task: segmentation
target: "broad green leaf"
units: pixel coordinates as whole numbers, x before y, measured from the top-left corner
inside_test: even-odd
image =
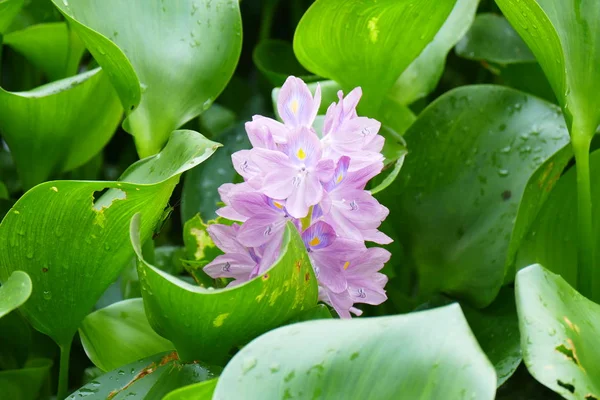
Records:
[[[184,180],[181,204],[181,215],[182,221],[188,221],[199,213],[204,219],[209,220],[217,217],[215,211],[219,208],[217,204],[221,201],[218,189],[222,184],[233,182],[237,175],[232,163],[231,156],[235,151],[252,148],[249,141],[243,124],[237,124],[214,138],[224,145],[223,149],[203,165],[193,169],[185,175]]]
[[[568,399],[581,399],[590,400],[600,398],[600,354],[597,343],[600,332],[600,306],[581,295],[559,276],[548,271],[539,265],[533,265],[517,273],[516,284],[516,295],[522,346],[524,360],[530,373],[541,383]]]
[[[10,197],[8,189],[5,184],[1,181],[0,182],[0,200],[8,200]]]
[[[194,279],[199,286],[210,287],[214,285],[214,280],[203,271],[203,268],[215,258],[223,253],[216,245],[208,233],[207,228],[212,223],[219,222],[218,220],[214,220],[204,223],[200,215],[196,215],[184,224],[183,233],[183,238],[185,246],[185,253],[186,257],[183,263],[186,270]]]
[[[17,400],[35,400],[39,398],[41,387],[47,381],[53,362],[48,359],[35,359],[26,363],[23,369],[19,369],[0,371],[0,392],[4,399]]]
[[[390,208],[390,215],[412,261],[419,270],[421,291],[425,294],[437,291],[460,297],[479,307],[487,306],[496,296],[503,282],[508,266],[512,264],[517,248],[555,181],[552,177],[561,172],[570,157],[569,138],[562,115],[557,107],[529,95],[502,87],[481,85],[464,87],[446,93],[424,110],[405,135],[409,150],[402,171],[393,190],[389,189],[378,196],[383,204]]]
[[[0,0],[0,34],[5,33],[7,29],[10,25],[23,6],[24,4],[24,0]]]
[[[269,39],[259,43],[254,50],[253,55],[253,61],[256,66],[275,87],[280,86],[284,83],[288,76],[292,75],[300,78],[307,82],[314,81],[320,79],[319,77],[312,75],[301,66],[294,54],[292,44],[281,40]]]
[[[198,400],[211,400],[218,381],[217,377],[216,379],[213,379],[195,384],[186,386],[169,393],[163,400],[187,400],[191,399]]]
[[[577,248],[577,206],[576,173],[575,168],[571,168],[563,176],[557,175],[551,178],[559,181],[550,194],[519,250],[515,265],[517,270],[537,262],[553,272],[558,274],[572,286],[577,288],[578,253]],[[600,223],[600,151],[594,151],[590,157],[590,165],[592,185],[591,189],[593,204],[593,222],[595,236],[594,243],[599,243],[597,234]],[[592,270],[597,270],[600,265],[600,253],[596,252]]]
[[[294,39],[294,51],[301,64],[308,70],[320,76],[335,80],[347,91],[361,85],[364,92],[364,99],[359,108],[367,111],[367,115],[375,114],[387,94],[401,75],[435,37],[455,5],[456,0],[384,0],[376,2],[368,0],[317,0],[304,15],[297,27]]]
[[[49,81],[54,81],[77,74],[79,63],[86,48],[76,34],[69,29],[66,23],[62,22],[56,23],[38,24],[19,31],[13,32],[4,36],[4,43],[23,55],[37,67],[43,70]]]
[[[506,17],[528,45],[542,67],[553,88],[559,102],[563,108],[568,125],[573,134],[589,137],[593,136],[597,127],[600,123],[600,97],[596,95],[600,90],[600,78],[597,72],[600,67],[600,2],[575,0],[495,0]]]
[[[200,360],[213,364],[221,363],[234,346],[243,344],[257,336],[282,324],[304,310],[317,304],[317,283],[303,243],[295,227],[287,225],[279,258],[269,270],[250,281],[231,288],[209,289],[189,284],[159,270],[142,259],[139,228],[141,219],[137,215],[131,222],[131,239],[139,260],[138,268],[146,312],[151,326],[162,336],[173,342],[183,361]]]
[[[68,20],[99,64],[107,71],[125,109],[129,114],[123,126],[135,137],[139,155],[144,157],[157,153],[166,142],[171,132],[206,110],[224,88],[232,75],[241,52],[241,21],[238,0],[185,0],[174,2],[159,0],[106,0],[100,1],[86,0],[74,1],[52,0]]]
[[[458,41],[467,31],[473,22],[479,0],[456,0],[454,7],[433,39],[410,65],[404,71],[395,84],[393,89],[395,98],[405,105],[412,103],[417,100],[426,96],[434,90],[441,77],[444,70],[446,56]]]
[[[23,7],[12,23],[7,32],[13,32],[11,31],[21,30],[33,25],[47,23],[62,21],[62,17],[60,13],[53,4],[51,0],[25,0]]]
[[[83,397],[90,399],[131,400],[162,400],[166,394],[180,387],[211,379],[219,372],[219,368],[210,367],[200,363],[182,363],[175,352],[157,354],[113,370],[92,381],[67,397],[68,400],[77,400]]]
[[[505,384],[498,388],[495,400],[562,400],[562,397],[544,386],[537,381],[530,375],[524,364],[521,364],[513,376]]]
[[[4,282],[13,271],[18,269],[27,272],[33,281],[33,294],[20,310],[36,329],[50,336],[61,346],[68,344],[82,321],[109,285],[114,281],[133,256],[133,251],[128,243],[129,228],[128,222],[135,213],[142,212],[145,218],[140,228],[141,240],[146,242],[150,237],[182,172],[206,160],[219,145],[192,131],[176,131],[163,151],[158,155],[144,159],[132,165],[117,182],[57,181],[43,183],[30,190],[18,201],[0,224],[0,248],[7,250],[0,252],[0,281]]]
[[[138,360],[159,353],[174,349],[173,344],[156,334],[150,326],[144,311],[143,300],[138,298],[119,302],[94,312],[85,317],[79,330],[80,336],[85,352],[94,364],[104,371],[109,371]]]
[[[217,384],[213,400],[233,399],[297,398],[380,399],[450,399],[469,398],[485,400],[494,398],[496,383],[495,371],[476,342],[458,305],[451,305],[437,309],[405,315],[347,320],[320,320],[291,325],[269,332],[253,341],[238,352],[225,368]]]
[[[465,316],[480,346],[496,370],[498,388],[511,377],[520,364],[522,359],[517,315],[515,305],[515,297],[513,289],[506,287],[500,291],[498,296],[492,304],[483,310],[477,310],[465,305],[463,309]]]
[[[32,292],[32,281],[28,274],[22,271],[15,271],[7,278],[9,279],[3,281],[0,287],[0,319],[4,316],[22,305],[28,300]]]
[[[314,307],[304,311],[299,314],[295,317],[286,322],[287,324],[322,319],[330,319],[334,317],[332,315],[327,305],[319,304]]]
[[[523,40],[504,17],[493,13],[483,13],[477,15],[473,24],[469,30],[456,46],[456,53],[460,56],[468,59],[491,62],[504,65],[518,63],[535,63],[536,59]]]
[[[86,163],[104,147],[115,131],[121,118],[122,108],[105,72],[98,68],[88,72],[48,84],[26,92],[8,92],[0,89],[0,128],[12,154],[24,187],[28,189],[54,175],[71,170]],[[93,112],[89,110],[101,110],[101,112]]]

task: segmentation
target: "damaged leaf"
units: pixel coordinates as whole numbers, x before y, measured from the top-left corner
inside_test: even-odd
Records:
[[[69,343],[83,319],[90,311],[100,296],[117,277],[134,255],[128,240],[129,235],[128,222],[134,214],[141,213],[145,216],[139,232],[142,242],[149,239],[182,173],[205,160],[219,145],[192,131],[176,131],[163,151],[158,155],[141,160],[127,169],[118,182],[60,181],[46,182],[30,190],[13,206],[0,225],[0,249],[7,249],[0,252],[0,281],[5,282],[13,271],[18,269],[27,272],[32,280],[34,289],[30,300],[20,308],[23,314],[36,329],[48,335],[61,345]]]
[[[597,343],[600,332],[600,306],[587,299],[576,291],[561,277],[536,264],[519,271],[516,281],[516,296],[522,347],[524,361],[530,373],[541,383],[568,399],[589,400],[600,398],[600,352]]]

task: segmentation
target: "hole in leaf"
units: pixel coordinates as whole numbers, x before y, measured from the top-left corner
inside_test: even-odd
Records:
[[[114,189],[106,188],[99,191],[95,191],[92,196],[93,198],[93,209],[96,211],[101,211],[102,209],[109,208],[115,200],[122,200],[126,199],[126,192],[120,189]]]
[[[572,393],[576,392],[575,391],[575,387],[571,384],[562,382],[563,381],[557,380],[557,384],[562,387],[566,389]]]
[[[579,363],[572,340],[568,338],[568,341],[571,346],[571,348],[566,347],[564,344],[562,344],[556,347],[556,350],[563,354],[577,365],[579,365]]]

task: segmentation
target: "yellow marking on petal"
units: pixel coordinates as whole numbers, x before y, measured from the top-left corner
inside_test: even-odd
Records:
[[[225,320],[230,314],[231,313],[223,313],[225,314],[221,314],[214,319],[213,324],[214,327],[218,327],[222,326]]]
[[[296,114],[299,108],[299,103],[297,99],[293,99],[290,104],[290,108],[293,114]]]
[[[338,176],[336,180],[336,183],[340,183],[342,181],[343,177],[343,175],[342,174],[338,175]]]
[[[318,237],[314,237],[309,243],[310,246],[315,246],[320,244],[321,242],[319,238]]]
[[[273,202],[273,203],[275,206],[276,207],[279,209],[283,209],[283,205],[282,204],[277,202]]]
[[[297,152],[297,158],[300,160],[304,160],[306,158],[306,154],[304,150],[301,147]]]
[[[378,21],[380,17],[372,17],[369,21],[367,26],[369,31],[369,36],[370,40],[374,43],[376,43],[378,39],[379,30],[377,26]]]
[[[343,267],[344,270],[347,270],[350,265],[350,262],[348,261],[346,261]]]

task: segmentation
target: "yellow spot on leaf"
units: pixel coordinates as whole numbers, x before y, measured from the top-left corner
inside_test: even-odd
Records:
[[[348,261],[346,261],[343,267],[345,271],[346,270],[347,270],[350,265],[350,262]]]
[[[230,313],[226,313],[218,315],[213,322],[213,326],[215,327],[219,327],[222,326],[225,320],[231,314]]]
[[[374,43],[376,43],[378,39],[379,31],[377,24],[379,19],[379,17],[372,17],[369,21],[367,26],[369,31],[369,36],[370,40]]]
[[[210,245],[212,240],[206,231],[201,229],[195,228],[191,228],[190,232],[196,240],[197,246],[194,256],[195,260],[202,260],[205,256],[204,249],[209,245]]]
[[[321,242],[319,238],[318,237],[314,237],[309,243],[310,246],[316,246],[320,244]]]
[[[52,190],[56,192],[58,192],[58,188],[54,186],[50,188]]]
[[[306,154],[304,150],[301,147],[297,152],[297,158],[300,160],[304,160],[306,158]]]
[[[580,331],[580,328],[575,324],[570,321],[568,317],[564,316],[563,318],[565,322],[569,327],[569,328],[577,333],[581,332]]]

